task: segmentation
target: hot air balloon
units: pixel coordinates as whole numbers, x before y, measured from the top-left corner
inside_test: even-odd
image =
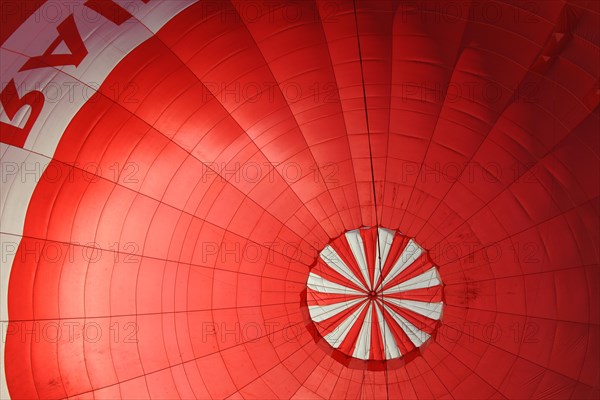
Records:
[[[600,142],[599,138],[600,2],[579,0],[532,1],[203,0],[8,0],[1,3],[0,161],[2,181],[0,218],[2,355],[0,379],[1,399],[370,399],[599,398],[600,394]]]

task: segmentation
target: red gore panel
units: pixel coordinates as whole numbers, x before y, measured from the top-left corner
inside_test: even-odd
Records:
[[[0,157],[2,182],[0,218],[2,355],[0,398],[29,399],[363,399],[600,398],[600,35],[600,2],[582,0],[453,2],[449,1],[201,1],[120,0],[70,1],[2,1]]]

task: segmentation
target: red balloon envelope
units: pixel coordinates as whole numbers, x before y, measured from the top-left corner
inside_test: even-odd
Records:
[[[450,399],[600,398],[600,112],[600,3],[593,1],[304,1],[2,0],[0,153],[2,178],[0,221],[2,354],[0,397],[19,399],[331,398]]]

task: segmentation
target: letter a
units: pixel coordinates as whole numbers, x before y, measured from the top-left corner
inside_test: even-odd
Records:
[[[73,15],[69,15],[57,28],[59,35],[42,55],[30,58],[19,71],[22,71],[45,67],[69,65],[74,65],[76,68],[88,53],[76,25]],[[58,45],[64,41],[71,53],[69,54],[53,54]]]

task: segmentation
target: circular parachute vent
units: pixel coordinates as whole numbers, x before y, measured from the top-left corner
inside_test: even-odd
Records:
[[[600,399],[600,0],[417,0],[0,0],[0,399],[320,399]]]
[[[348,231],[326,246],[321,252],[309,275],[307,283],[307,303],[310,316],[319,334],[332,347],[344,354],[362,360],[372,360],[376,361],[398,359],[417,349],[430,339],[437,326],[442,314],[442,282],[436,267],[430,261],[428,255],[415,241],[397,232],[381,227]]]

